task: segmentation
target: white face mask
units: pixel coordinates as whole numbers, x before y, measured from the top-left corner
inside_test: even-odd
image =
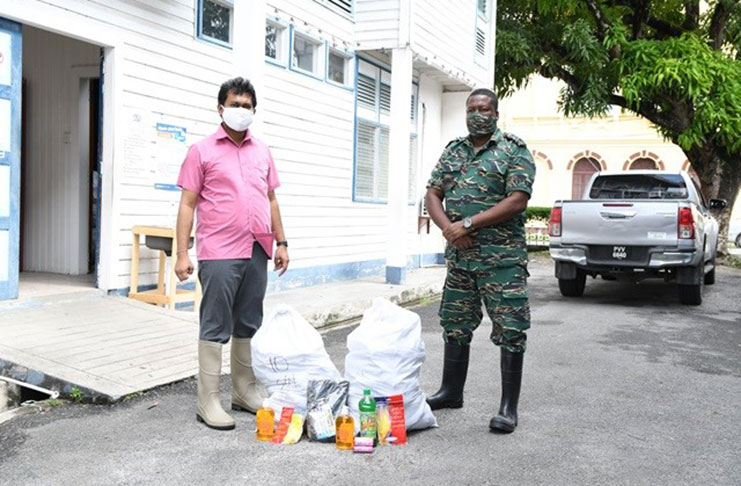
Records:
[[[222,107],[223,108],[222,117],[224,122],[228,127],[237,132],[245,132],[253,121],[254,112],[248,109],[239,107]]]

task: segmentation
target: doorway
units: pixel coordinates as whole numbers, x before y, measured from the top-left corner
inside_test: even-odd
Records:
[[[32,27],[23,26],[23,112],[21,131],[23,151],[21,167],[21,220],[19,297],[24,299],[24,292],[43,296],[45,284],[50,294],[70,289],[89,288],[95,285],[100,200],[99,196],[101,128],[101,51],[98,46]]]

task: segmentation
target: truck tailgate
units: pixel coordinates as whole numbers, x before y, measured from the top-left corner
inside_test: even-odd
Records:
[[[655,246],[673,246],[677,244],[677,235],[678,203],[674,201],[638,201],[624,202],[586,201],[564,201],[562,212],[562,235],[561,242],[565,244]]]

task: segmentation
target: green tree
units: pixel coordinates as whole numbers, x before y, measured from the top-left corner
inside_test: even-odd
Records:
[[[497,28],[496,83],[500,96],[505,96],[524,86],[534,73],[565,82],[558,103],[566,115],[602,116],[614,105],[633,112],[649,120],[664,137],[681,147],[700,179],[703,192],[707,198],[725,199],[730,207],[717,215],[721,226],[719,251],[725,254],[730,213],[741,186],[741,6],[738,0],[510,0],[499,0],[497,10]]]

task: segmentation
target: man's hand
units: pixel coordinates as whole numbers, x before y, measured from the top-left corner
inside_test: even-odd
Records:
[[[459,238],[450,243],[457,249],[465,249],[473,247],[475,244],[475,240],[470,236],[466,235]]]
[[[274,270],[279,272],[278,275],[279,277],[283,275],[286,271],[288,267],[289,261],[288,252],[286,247],[281,245],[277,247],[274,257]]]
[[[448,241],[452,243],[462,237],[469,235],[469,231],[463,227],[463,221],[458,221],[447,226],[443,231],[443,235],[446,239]]]
[[[177,256],[175,268],[175,272],[179,280],[182,281],[186,280],[194,271],[194,267],[187,253],[184,253]]]

